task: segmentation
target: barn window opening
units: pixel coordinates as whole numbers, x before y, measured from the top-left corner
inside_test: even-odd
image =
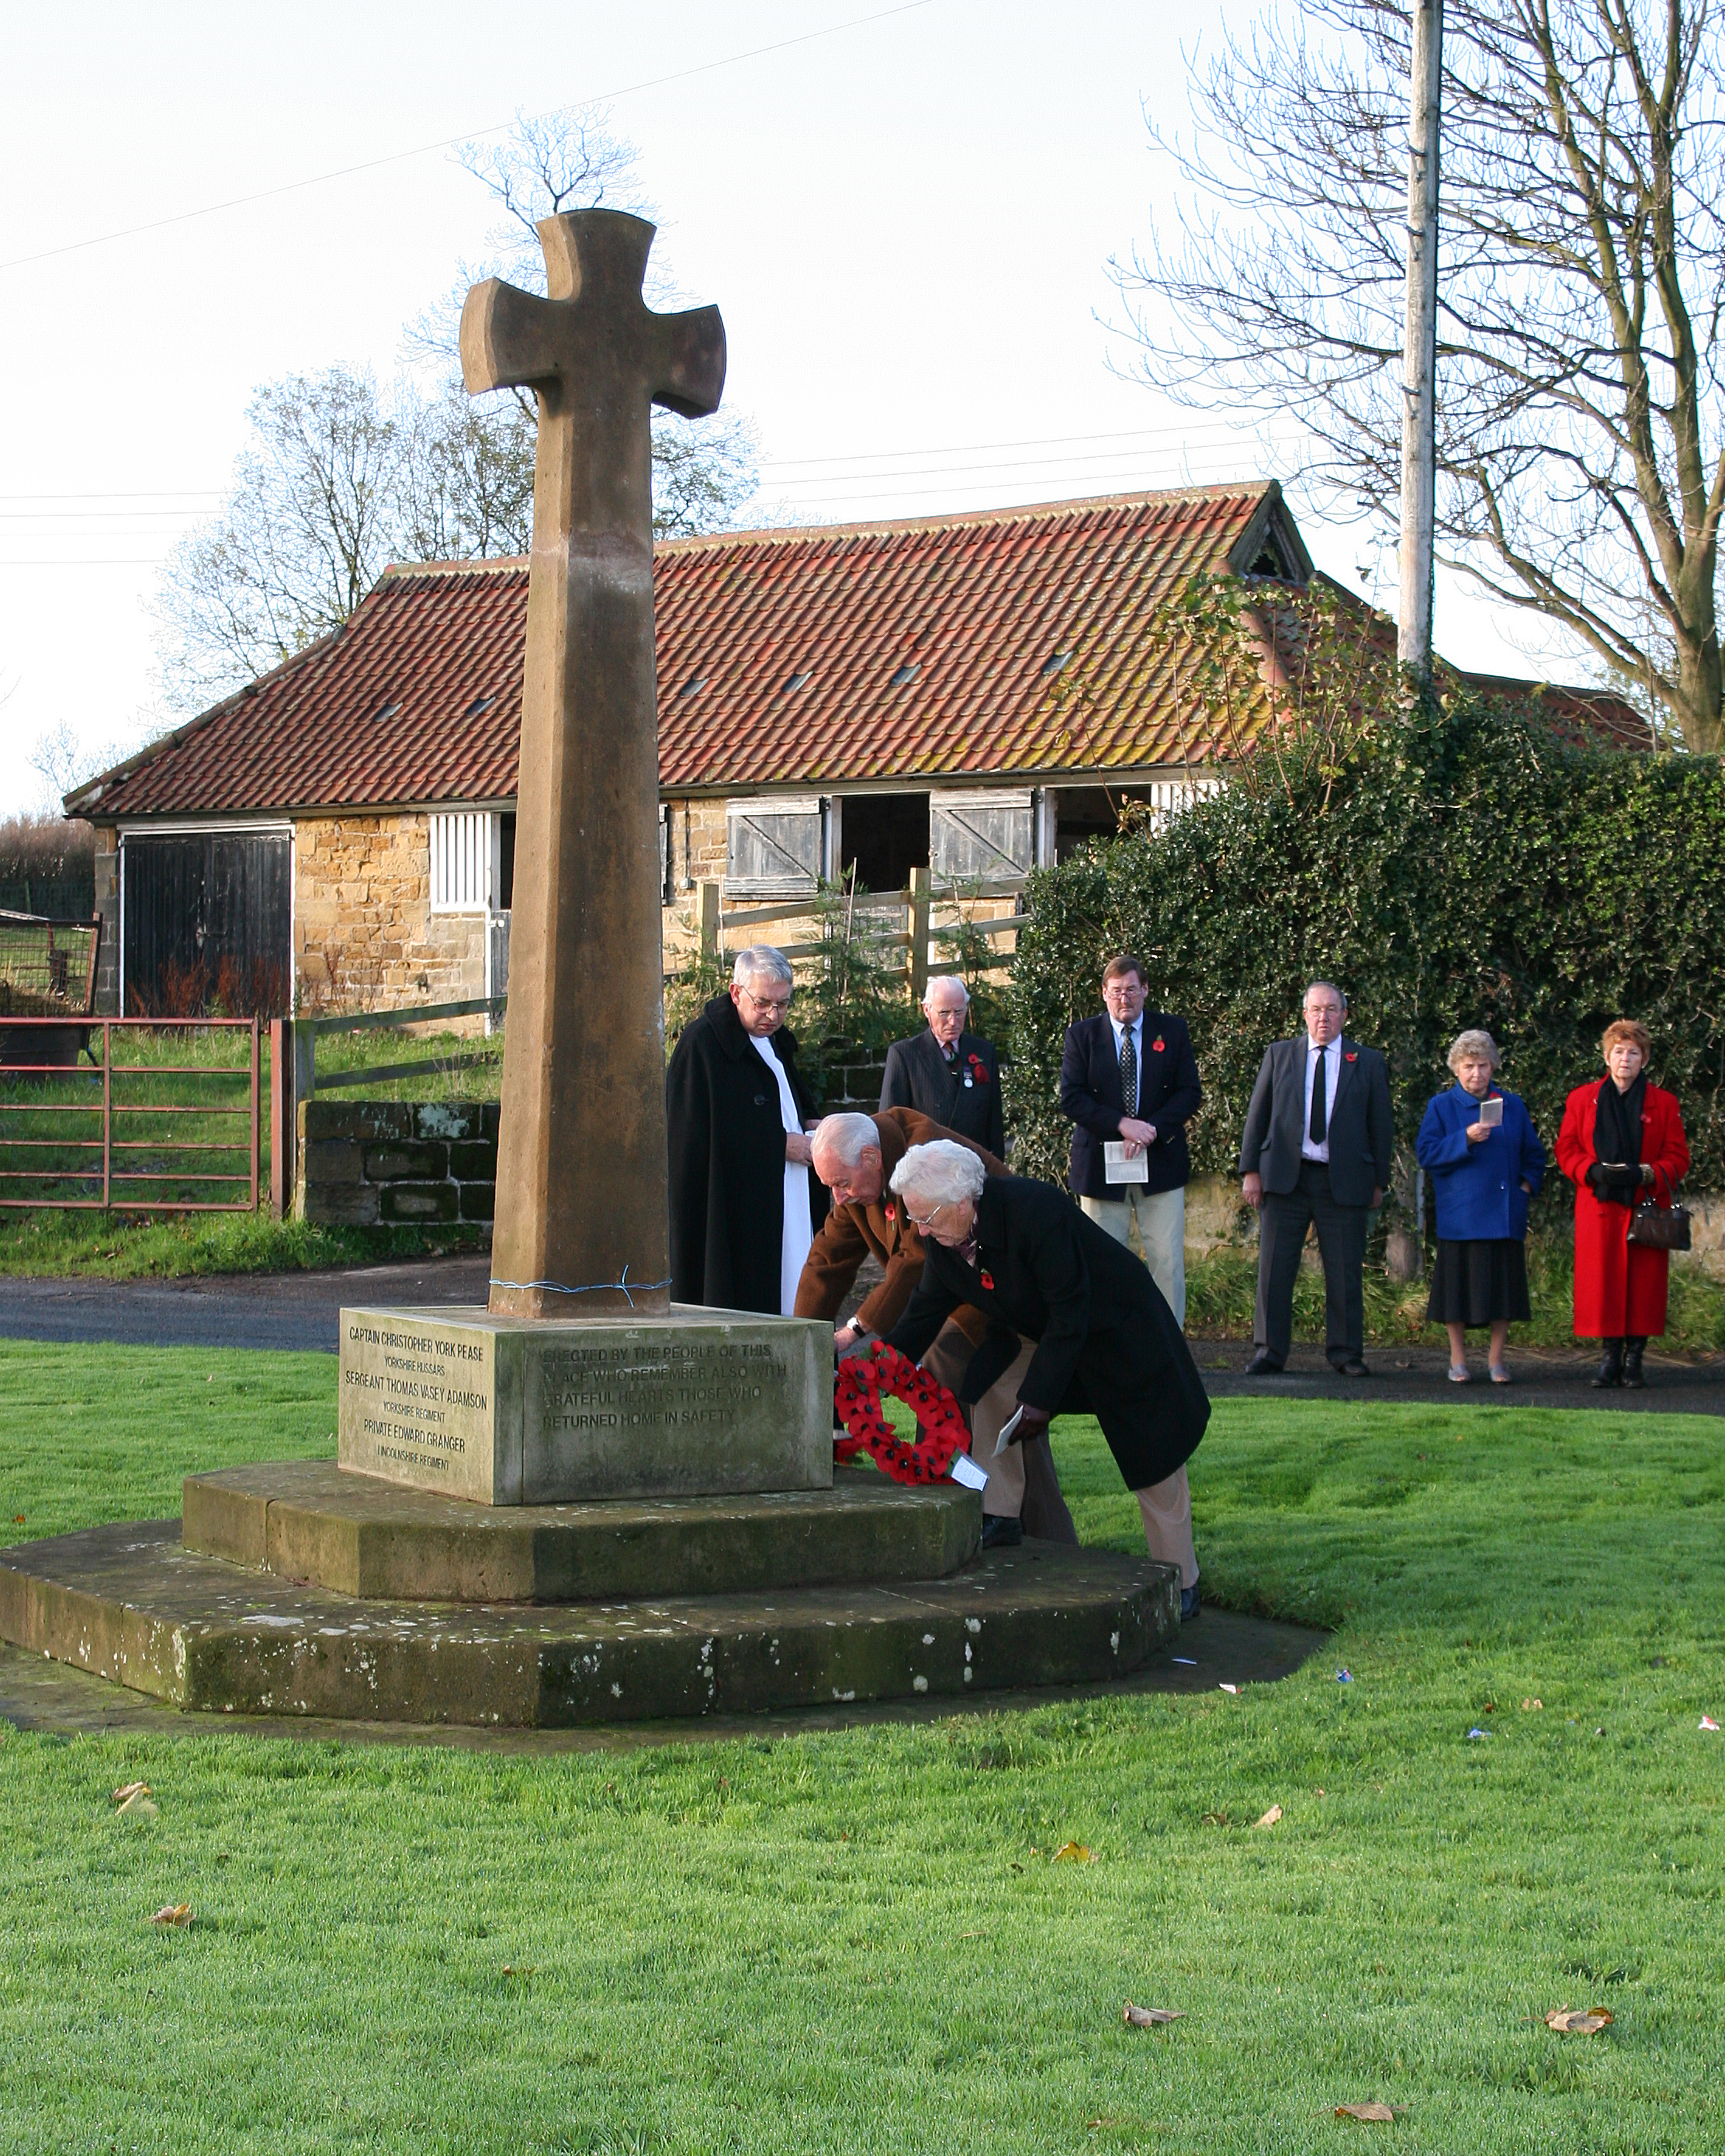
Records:
[[[476,697],[467,706],[465,716],[470,717],[480,716],[496,701],[494,696],[486,694]]]
[[[902,891],[907,886],[911,869],[929,865],[929,795],[925,793],[898,793],[872,795],[846,795],[834,805],[839,814],[839,856],[841,877],[848,879],[854,866],[858,883],[875,894]]]
[[[689,700],[698,695],[706,685],[705,677],[696,677],[685,681],[678,692],[680,700]]]
[[[915,680],[919,672],[919,665],[914,662],[902,665],[895,671],[891,678],[891,685],[898,686],[906,685]]]
[[[812,674],[807,671],[797,671],[789,675],[783,685],[785,693],[798,691],[806,686],[813,679]]]
[[[387,701],[378,708],[373,715],[373,722],[380,722],[392,718],[400,712],[402,706],[398,701]]]
[[[1057,651],[1045,662],[1040,670],[1045,678],[1056,675],[1062,671],[1069,662],[1071,654],[1066,651]]]

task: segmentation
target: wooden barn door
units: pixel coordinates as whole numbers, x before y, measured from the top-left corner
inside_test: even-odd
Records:
[[[158,837],[127,834],[123,840],[122,936],[125,1014],[193,1017],[219,1008],[226,1016],[282,1016],[289,1009],[290,987],[291,843],[287,834],[213,831]]]

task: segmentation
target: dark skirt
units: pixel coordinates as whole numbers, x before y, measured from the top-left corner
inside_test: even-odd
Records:
[[[1504,1321],[1527,1321],[1531,1316],[1523,1245],[1516,1239],[1450,1240],[1438,1238],[1427,1316],[1430,1322],[1481,1327]]]

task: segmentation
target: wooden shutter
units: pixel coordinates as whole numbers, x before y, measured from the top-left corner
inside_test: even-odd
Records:
[[[1034,822],[1032,791],[1023,788],[935,791],[930,798],[930,865],[937,887],[942,881],[999,881],[1027,877],[1034,861]]]
[[[822,804],[819,796],[782,796],[732,800],[727,803],[727,836],[725,894],[726,900],[792,898],[814,894],[822,868]]]

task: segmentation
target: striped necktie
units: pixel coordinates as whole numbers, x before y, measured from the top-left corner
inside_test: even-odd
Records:
[[[1137,1111],[1138,1076],[1137,1059],[1132,1026],[1128,1025],[1122,1031],[1119,1065],[1124,1111],[1127,1116],[1135,1117]]]

